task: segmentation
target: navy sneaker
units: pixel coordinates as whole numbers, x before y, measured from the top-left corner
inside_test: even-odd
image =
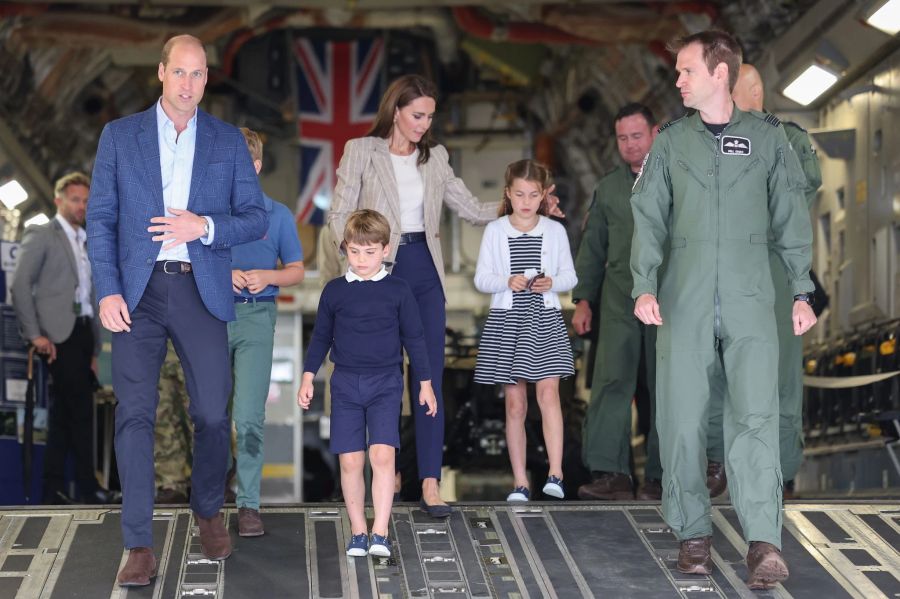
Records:
[[[507,496],[506,501],[509,502],[525,502],[529,501],[530,497],[530,493],[528,488],[523,486],[518,486],[520,487],[515,487],[513,491]]]
[[[562,499],[565,497],[563,486],[563,480],[553,475],[550,475],[542,490],[544,494],[555,498]]]
[[[371,538],[371,542],[369,546],[368,553],[371,555],[382,557],[391,557],[392,543],[388,537],[372,533]]]
[[[369,550],[369,543],[368,536],[365,532],[357,535],[352,535],[351,539],[347,547],[346,554],[349,556],[358,557],[367,555]]]

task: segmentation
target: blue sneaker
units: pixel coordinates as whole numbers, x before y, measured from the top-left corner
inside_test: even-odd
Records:
[[[391,557],[392,543],[388,537],[372,533],[371,540],[368,551],[369,555],[372,555],[382,557]]]
[[[347,547],[346,554],[349,556],[358,557],[367,555],[369,548],[369,543],[368,536],[365,532],[357,535],[352,535],[351,539]]]
[[[518,486],[520,487],[515,487],[513,491],[507,496],[506,501],[509,502],[525,502],[529,501],[530,497],[530,493],[528,488],[523,486]]]
[[[563,486],[563,480],[553,475],[550,475],[542,490],[544,494],[555,498],[562,499],[565,497]]]

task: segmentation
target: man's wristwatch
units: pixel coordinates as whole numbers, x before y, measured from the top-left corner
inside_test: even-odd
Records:
[[[203,233],[202,237],[208,237],[209,233],[209,222],[208,220],[204,218],[204,224]]]
[[[793,296],[794,301],[803,301],[812,306],[814,302],[813,295],[808,293],[800,293],[802,294],[797,294]]]

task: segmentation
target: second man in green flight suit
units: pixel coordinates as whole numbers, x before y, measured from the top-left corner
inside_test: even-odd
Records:
[[[594,476],[593,482],[580,486],[577,494],[583,499],[618,500],[635,498],[630,465],[632,416],[632,402],[637,386],[643,383],[650,396],[651,425],[648,435],[644,483],[638,492],[638,499],[658,500],[661,496],[661,469],[653,406],[655,402],[655,327],[645,325],[634,319],[631,292],[633,282],[629,265],[633,228],[630,200],[635,177],[655,138],[655,122],[651,110],[642,104],[632,103],[623,107],[614,118],[614,125],[618,152],[624,162],[600,180],[595,190],[575,264],[579,282],[573,291],[576,308],[573,318],[573,328],[580,335],[590,331],[593,310],[599,310],[598,346],[584,436],[584,462]],[[643,356],[646,372],[640,372],[639,365]]]

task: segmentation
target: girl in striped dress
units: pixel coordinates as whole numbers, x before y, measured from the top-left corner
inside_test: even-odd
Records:
[[[481,384],[504,384],[506,408],[506,439],[515,481],[513,492],[507,497],[507,501],[526,501],[531,497],[526,472],[526,444],[525,421],[527,406],[526,382],[535,382],[538,402],[542,416],[544,439],[549,461],[549,474],[543,492],[551,497],[564,498],[562,463],[563,443],[563,423],[559,395],[559,378],[574,375],[572,350],[562,315],[558,293],[571,290],[577,282],[566,231],[562,225],[547,218],[547,191],[551,184],[549,170],[532,160],[520,160],[507,167],[500,218],[486,226],[480,250],[474,284],[479,291],[492,294],[491,308],[481,336],[474,380]]]

